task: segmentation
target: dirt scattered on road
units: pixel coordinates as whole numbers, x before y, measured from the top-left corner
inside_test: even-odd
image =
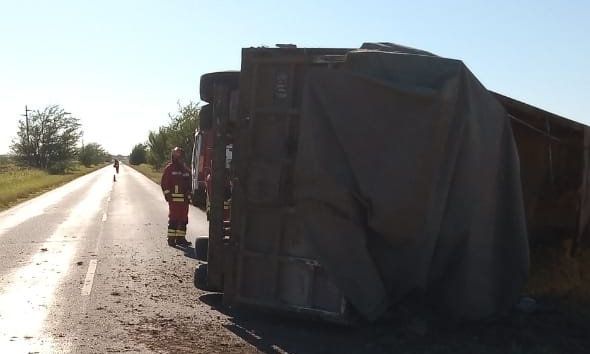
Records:
[[[195,289],[192,280],[197,261],[184,256],[184,251],[163,245],[156,250],[144,250],[140,247],[132,252],[115,247],[111,248],[109,267],[125,270],[98,274],[94,284],[105,286],[104,293],[117,297],[115,302],[111,296],[99,297],[96,309],[89,311],[89,318],[80,324],[88,337],[80,348],[93,348],[94,343],[109,343],[108,350],[123,352],[186,353],[279,353],[303,354],[352,353],[420,353],[431,354],[470,353],[496,354],[505,353],[590,353],[590,321],[574,314],[552,310],[534,314],[511,314],[486,323],[452,324],[444,318],[435,318],[409,307],[401,307],[390,314],[391,320],[385,323],[347,327],[277,315],[249,309],[230,309],[223,306],[221,295]],[[94,323],[107,324],[100,330],[94,328]]]

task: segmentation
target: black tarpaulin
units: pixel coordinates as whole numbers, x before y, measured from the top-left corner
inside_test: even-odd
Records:
[[[350,302],[367,319],[376,319],[392,304],[417,291],[423,294],[442,310],[458,318],[471,319],[484,318],[509,307],[518,296],[528,272],[528,247],[517,152],[507,114],[501,105],[478,81],[462,62],[433,56],[361,50],[349,53],[342,69],[314,69],[307,77],[300,125],[299,148],[295,169],[297,213],[302,222],[306,236],[324,266]]]

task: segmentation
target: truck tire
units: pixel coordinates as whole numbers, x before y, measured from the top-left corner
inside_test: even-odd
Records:
[[[206,206],[206,198],[204,188],[200,187],[198,189],[193,191],[193,198],[192,198],[194,205],[202,210],[205,210]]]
[[[206,189],[205,192],[205,205],[206,217],[207,221],[210,221],[210,202],[209,197]]]
[[[201,76],[200,83],[200,94],[201,100],[206,101],[204,102],[212,103],[214,98],[214,87],[217,83],[224,84],[228,86],[230,90],[234,90],[238,88],[239,84],[240,71],[225,71],[223,72],[218,72],[208,73]]]
[[[208,249],[208,237],[206,236],[201,236],[196,238],[194,246],[195,254],[197,260],[203,261],[207,261]]]
[[[213,104],[207,104],[202,107],[199,112],[199,130],[204,131],[211,129],[213,125]]]
[[[207,264],[201,264],[196,267],[194,275],[194,283],[195,287],[201,290],[208,291],[209,291],[209,289],[207,285]]]

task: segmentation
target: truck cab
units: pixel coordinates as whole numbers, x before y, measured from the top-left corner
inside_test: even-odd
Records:
[[[199,113],[199,126],[195,133],[194,145],[191,162],[193,201],[196,206],[206,211],[208,219],[210,215],[211,199],[212,195],[213,155],[215,140],[215,130],[213,126],[213,117],[212,104],[206,104],[201,109]],[[227,178],[224,194],[224,220],[229,222],[229,207],[231,200],[231,183]],[[225,148],[226,152],[225,167],[229,171],[232,155],[232,145],[230,141]]]
[[[207,189],[206,182],[207,178],[211,173],[211,156],[213,140],[213,134],[211,130],[206,130],[199,127],[195,133],[194,144],[191,161],[192,190],[193,202],[196,206],[202,209],[205,209],[207,204]]]

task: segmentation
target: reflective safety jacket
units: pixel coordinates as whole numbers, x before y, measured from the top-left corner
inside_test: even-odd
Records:
[[[177,164],[169,163],[165,168],[161,180],[161,187],[165,197],[168,202],[177,202],[188,203],[191,192],[191,178],[190,171],[182,164]]]

